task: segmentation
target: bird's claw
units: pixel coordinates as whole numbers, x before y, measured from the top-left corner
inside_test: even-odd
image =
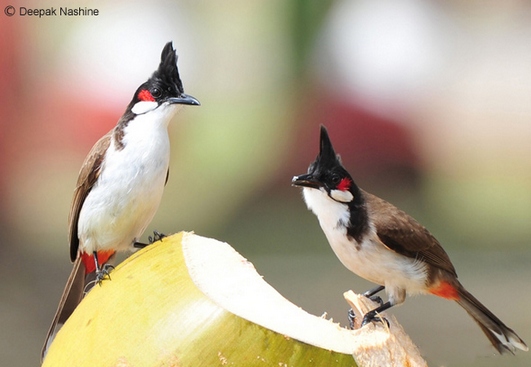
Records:
[[[94,279],[86,284],[84,289],[83,292],[84,295],[88,293],[93,287],[93,286],[97,284],[101,286],[102,282],[106,279],[111,280],[110,273],[110,271],[114,269],[114,266],[110,264],[104,264],[102,268],[95,271],[95,275]]]
[[[110,273],[110,271],[114,269],[114,266],[110,264],[104,264],[101,269],[97,270],[96,271],[96,277],[95,282],[101,286],[102,281],[107,278],[107,279],[111,280]]]
[[[366,298],[368,298],[372,301],[378,303],[381,307],[384,303],[381,297],[376,295],[372,296]]]
[[[153,236],[148,236],[149,244],[151,244],[158,241],[162,240],[166,235],[162,233],[155,230],[153,232]]]
[[[384,320],[387,325],[388,329],[390,327],[390,323],[389,322],[386,318],[379,316],[375,315],[377,314],[373,312],[368,312],[364,317],[361,326],[362,327],[372,322],[380,322],[383,324]]]
[[[146,247],[154,243],[155,242],[159,241],[166,237],[166,235],[155,230],[154,232],[153,230],[153,236],[148,236],[148,239],[149,243],[147,244],[139,242],[134,242],[133,245],[134,248],[139,248],[141,249]]]

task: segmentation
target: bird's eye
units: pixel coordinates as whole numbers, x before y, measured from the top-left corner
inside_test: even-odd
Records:
[[[157,98],[161,97],[162,93],[160,89],[156,88],[153,88],[151,91],[151,95],[155,98]]]
[[[331,180],[334,185],[335,185],[339,184],[341,180],[341,176],[339,174],[335,173],[333,175],[332,173]]]

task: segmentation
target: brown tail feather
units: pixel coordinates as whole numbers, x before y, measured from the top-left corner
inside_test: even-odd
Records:
[[[73,264],[73,268],[68,279],[64,290],[59,302],[59,304],[48,332],[41,353],[41,364],[48,350],[56,334],[73,312],[77,306],[82,300],[86,285],[94,276],[90,274],[85,277],[85,267],[80,257],[78,257]]]
[[[483,305],[471,294],[459,284],[458,290],[459,296],[457,303],[463,307],[467,312],[478,324],[492,344],[498,351],[501,354],[505,352],[510,352],[514,354],[516,348],[527,351],[528,347],[525,343],[513,330],[508,327],[490,311]]]

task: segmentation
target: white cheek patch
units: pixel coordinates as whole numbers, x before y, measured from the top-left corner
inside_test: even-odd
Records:
[[[150,111],[155,109],[158,105],[157,102],[153,101],[140,101],[135,104],[131,110],[133,113],[139,115],[139,114],[143,114]]]
[[[354,198],[351,192],[347,190],[348,191],[336,190],[338,189],[334,190],[330,190],[330,196],[335,200],[339,202],[346,203],[351,202]]]

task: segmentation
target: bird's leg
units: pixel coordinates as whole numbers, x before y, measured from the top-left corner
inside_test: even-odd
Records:
[[[367,291],[363,293],[363,297],[364,296],[369,298],[376,294],[385,289],[385,286],[380,285]]]
[[[139,242],[134,242],[133,245],[134,248],[139,248],[141,249],[149,245],[150,244],[147,244]]]
[[[148,239],[149,243],[147,244],[139,242],[135,242],[133,243],[133,247],[138,248],[143,248],[158,241],[162,240],[166,235],[162,233],[155,230],[153,232],[153,236],[148,236]]]
[[[386,286],[378,286],[376,287],[371,289],[363,293],[363,297],[364,296],[375,302],[379,303],[381,307],[384,304],[382,298],[378,296],[376,296],[376,294],[386,288],[384,287]]]
[[[361,325],[362,327],[369,323],[373,321],[383,322],[385,320],[386,324],[387,323],[388,327],[390,326],[388,321],[384,318],[377,316],[377,313],[383,312],[393,306],[393,304],[389,301],[372,310],[366,313],[364,317]]]
[[[99,263],[97,251],[94,251],[93,253],[95,264],[95,269],[96,277],[95,282],[101,285],[102,281],[106,278],[110,279],[110,270],[114,269],[114,266],[110,264],[104,264],[101,267]]]

